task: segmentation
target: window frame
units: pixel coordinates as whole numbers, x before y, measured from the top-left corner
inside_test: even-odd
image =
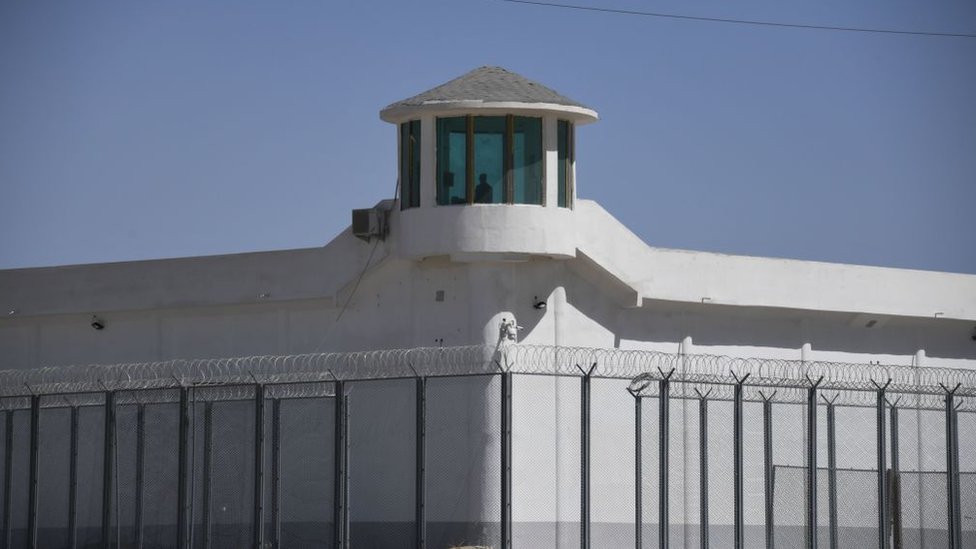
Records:
[[[422,147],[422,120],[409,120],[399,125],[399,146],[400,162],[399,168],[400,210],[419,208],[421,204],[421,190],[422,178],[421,169],[423,148]],[[408,138],[405,145],[404,137]]]
[[[466,115],[436,117],[434,127],[439,134],[439,119],[464,118],[466,125],[465,154],[465,188],[466,196],[465,205],[475,205],[475,134],[474,130],[476,117],[501,118],[505,119],[505,132],[503,138],[502,168],[503,174],[502,204],[507,205],[518,204],[532,206],[546,206],[547,175],[545,157],[546,153],[545,144],[545,118],[541,116],[519,116],[523,118],[530,118],[539,120],[540,168],[540,195],[538,203],[515,203],[514,160],[514,129],[516,115],[511,114],[499,115],[475,114],[464,114]],[[435,180],[436,189],[435,204],[439,206],[452,206],[461,204],[452,204],[441,196],[442,186],[439,179],[442,175],[441,156],[437,150],[437,143],[441,142],[438,134],[435,138],[435,168],[437,176]]]
[[[562,191],[563,199],[566,205],[559,205],[558,197],[560,184],[557,170],[557,206],[572,209],[574,208],[574,193],[575,179],[574,175],[575,155],[575,124],[569,120],[557,119],[556,124],[556,149],[557,163],[564,162],[565,183]],[[559,159],[560,143],[559,137],[560,129],[565,124],[566,132],[566,146],[567,150],[565,159]]]

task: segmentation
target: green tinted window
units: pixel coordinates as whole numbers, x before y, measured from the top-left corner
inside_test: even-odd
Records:
[[[400,176],[401,198],[401,209],[419,207],[420,203],[420,136],[421,126],[420,121],[411,121],[400,125]]]
[[[557,188],[558,200],[557,205],[560,207],[571,207],[572,193],[572,165],[574,160],[573,143],[573,126],[569,122],[563,121],[558,121],[558,146],[558,190]]]
[[[542,120],[538,118],[514,117],[512,135],[513,147],[512,166],[513,202],[527,204],[543,204],[543,169]]]
[[[503,116],[474,116],[443,118],[437,119],[437,201],[439,205],[472,203],[489,204],[516,203],[540,205],[544,203],[542,118]]]
[[[442,205],[467,203],[467,151],[467,117],[437,118],[437,204]]]
[[[505,165],[504,166],[506,122],[505,117],[474,117],[474,135],[473,139],[474,147],[474,203],[503,203],[505,199],[504,187]]]

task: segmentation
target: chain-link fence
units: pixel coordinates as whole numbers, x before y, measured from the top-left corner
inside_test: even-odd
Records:
[[[974,372],[737,359],[631,351],[512,346],[496,350],[479,347],[219,360],[0,372],[0,548],[315,548],[594,547],[959,548],[976,546],[976,376]]]

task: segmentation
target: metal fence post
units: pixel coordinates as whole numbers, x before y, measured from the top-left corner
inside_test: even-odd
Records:
[[[775,545],[774,526],[774,504],[773,454],[772,404],[775,391],[768,397],[762,394],[763,400],[764,466],[764,503],[765,525],[765,540],[767,549],[774,549]]]
[[[189,453],[189,425],[190,421],[189,410],[189,387],[180,387],[179,406],[178,475],[177,497],[178,513],[178,531],[177,548],[190,549],[189,536],[189,477],[188,470],[190,465],[188,461]]]
[[[887,464],[886,413],[886,391],[891,382],[891,378],[883,385],[874,383],[877,389],[876,414],[876,447],[878,474],[877,485],[878,507],[878,525],[879,549],[886,549],[887,545],[888,509],[888,494],[886,476]]]
[[[824,378],[822,375],[816,382],[807,377],[810,383],[807,396],[807,475],[806,489],[807,495],[806,508],[806,532],[808,549],[817,549],[818,544],[817,533],[818,524],[817,493],[817,391]]]
[[[827,421],[828,467],[828,501],[830,544],[830,549],[838,549],[837,497],[836,452],[836,411],[834,403],[837,397],[836,394],[833,399],[828,400],[824,397],[826,403]]]
[[[744,474],[743,441],[744,436],[743,399],[743,392],[744,384],[749,377],[749,372],[740,379],[735,372],[730,372],[736,382],[733,389],[733,464],[734,472],[733,476],[734,484],[734,546],[738,549],[745,548],[744,523],[745,506],[744,501]]]
[[[255,387],[255,427],[254,450],[254,489],[252,542],[254,549],[262,549],[264,541],[264,472],[265,462],[264,457],[265,419],[265,385],[258,383]]]
[[[101,535],[103,549],[110,549],[112,542],[112,530],[113,492],[114,481],[113,476],[115,472],[115,454],[116,440],[115,436],[116,426],[116,393],[112,391],[105,391],[104,414],[102,500]]]
[[[700,501],[700,549],[707,549],[709,544],[709,532],[708,501],[709,485],[708,450],[708,402],[707,398],[711,392],[711,389],[703,394],[696,388],[695,390],[699,397],[699,443],[700,491],[699,495]]]
[[[280,458],[281,449],[280,432],[280,416],[281,400],[276,398],[272,400],[272,425],[271,482],[271,504],[272,508],[271,533],[271,546],[275,549],[281,549],[281,512],[280,505],[281,501],[280,486],[281,475]]]
[[[75,549],[77,545],[77,513],[78,461],[79,435],[79,410],[77,406],[72,406],[70,413],[69,483],[68,510],[68,549]]]
[[[659,369],[661,376],[659,394],[659,527],[659,548],[665,548],[669,547],[669,457],[670,421],[670,379],[676,369],[672,369],[666,374]]]
[[[889,499],[892,503],[890,511],[891,515],[894,549],[903,549],[903,543],[901,513],[901,504],[899,440],[899,431],[898,400],[892,404],[890,411],[891,449],[891,479]]]
[[[347,519],[348,515],[346,487],[348,479],[347,462],[347,432],[348,422],[345,383],[338,379],[335,383],[335,432],[334,491],[334,546],[338,549],[347,549],[349,537]]]
[[[502,445],[501,452],[501,471],[502,475],[501,482],[502,509],[501,526],[501,543],[502,549],[510,549],[512,545],[512,418],[512,373],[502,371],[501,376],[502,405],[501,416]]]
[[[957,405],[954,404],[951,408],[952,423],[951,423],[949,448],[954,464],[953,471],[953,475],[950,481],[952,486],[953,500],[953,520],[954,538],[959,548],[963,548],[962,527],[961,499],[960,474],[959,440],[958,425],[958,414]]]
[[[421,549],[426,549],[426,411],[427,377],[419,376],[416,380],[416,465],[415,511],[416,533],[416,548]]]
[[[642,488],[643,466],[642,468],[643,454],[642,423],[642,408],[641,397],[638,391],[634,391],[628,388],[628,392],[634,397],[635,401],[635,545],[636,549],[642,549],[643,545],[643,492]]]
[[[204,439],[203,458],[202,485],[202,531],[204,549],[211,549],[213,535],[212,528],[212,483],[213,463],[212,459],[213,449],[213,401],[207,401],[204,405],[204,416],[203,435]]]
[[[3,510],[4,510],[2,529],[3,527],[3,545],[4,549],[10,549],[12,539],[10,526],[11,512],[12,478],[13,435],[13,418],[14,414],[13,410],[5,410],[5,435],[4,460]]]
[[[577,368],[584,374],[581,380],[581,513],[580,517],[581,531],[581,549],[590,549],[591,545],[590,485],[590,433],[591,423],[590,418],[591,376],[596,366],[596,362],[586,371],[577,364]]]
[[[38,492],[39,438],[40,408],[40,395],[33,395],[31,398],[30,421],[29,473],[28,518],[27,546],[31,549],[37,549],[37,530]]]
[[[953,389],[942,386],[946,393],[945,397],[947,460],[947,493],[949,549],[962,549],[961,528],[961,507],[960,503],[958,431],[956,427],[957,414],[956,410],[955,395],[961,384],[957,384]]]

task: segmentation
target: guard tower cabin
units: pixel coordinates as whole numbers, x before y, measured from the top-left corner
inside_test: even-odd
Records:
[[[393,103],[380,112],[382,120],[398,125],[399,172],[400,248],[402,255],[417,258],[447,254],[455,260],[516,258],[520,256],[575,257],[576,245],[571,213],[575,205],[574,134],[576,127],[598,120],[597,112],[543,85],[502,68],[484,66],[418,95]]]

